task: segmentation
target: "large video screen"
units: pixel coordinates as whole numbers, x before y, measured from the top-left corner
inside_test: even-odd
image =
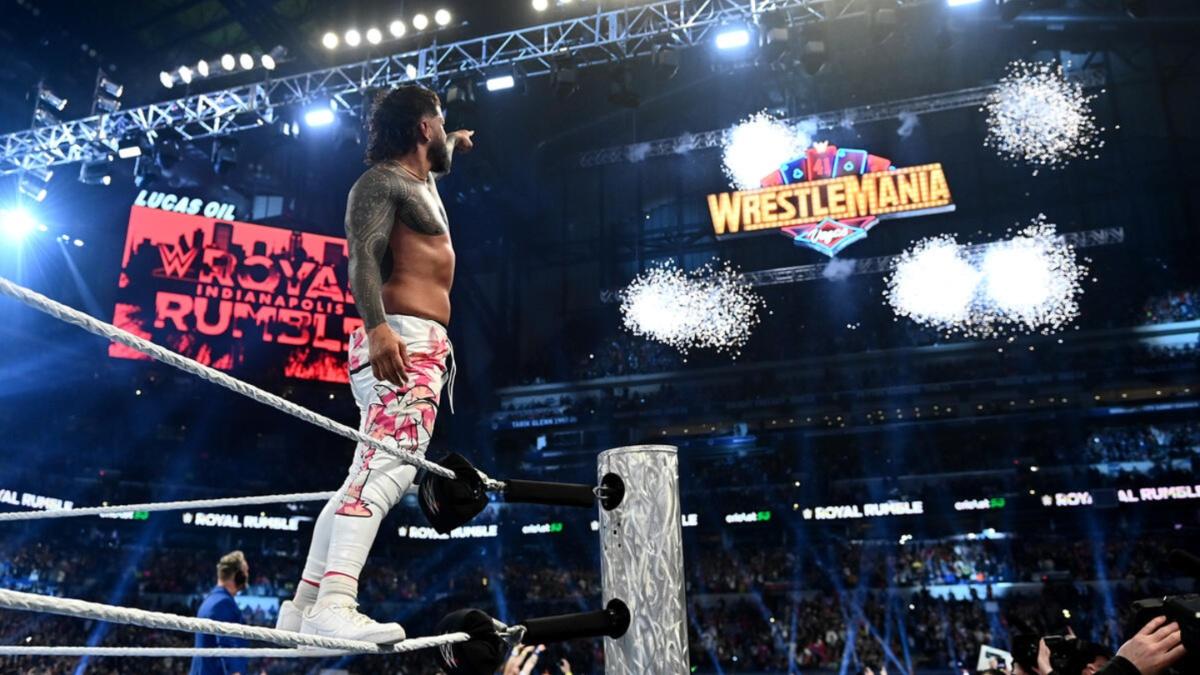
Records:
[[[347,382],[345,351],[348,334],[361,325],[349,291],[347,249],[345,239],[133,205],[127,231],[114,316],[115,325],[216,368],[255,378],[277,375],[306,380]],[[148,358],[116,343],[109,348],[110,356],[135,359]]]

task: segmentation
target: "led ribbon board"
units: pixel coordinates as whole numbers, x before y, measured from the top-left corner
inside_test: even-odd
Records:
[[[230,210],[219,205],[209,209],[201,201],[170,195],[178,209],[154,208],[148,196],[145,205],[132,206],[120,273],[113,324],[130,332],[163,345],[213,368],[333,382],[348,382],[345,354],[349,334],[360,325],[349,289],[346,239],[221,219]],[[134,350],[115,344],[109,346],[109,356],[134,359],[149,358]]]
[[[819,141],[802,156],[786,163],[762,180],[760,189],[712,194],[707,197],[714,233],[719,237],[776,230],[791,238],[796,245],[810,248],[832,257],[848,246],[864,238],[880,220],[950,211],[955,209],[944,171],[939,163],[900,168],[894,167],[889,160],[858,149],[839,148]]]

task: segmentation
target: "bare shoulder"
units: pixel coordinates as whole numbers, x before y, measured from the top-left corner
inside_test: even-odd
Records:
[[[405,182],[395,169],[381,163],[370,167],[360,176],[351,189],[351,199],[367,198],[372,200],[381,199],[395,200],[403,197],[406,190]]]

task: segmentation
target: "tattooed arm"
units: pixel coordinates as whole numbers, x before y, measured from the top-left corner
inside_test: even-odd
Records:
[[[386,321],[382,297],[382,263],[396,218],[397,197],[404,190],[397,175],[377,165],[364,173],[351,189],[348,200],[345,224],[349,254],[349,279],[357,307],[367,330],[372,329]]]
[[[467,130],[458,130],[447,134],[447,142],[449,163],[447,165],[446,171],[434,174],[436,178],[440,178],[450,173],[453,157],[456,151],[465,153],[470,151],[473,147],[472,137],[475,131]]]
[[[368,336],[369,358],[375,378],[388,381],[403,386],[405,369],[409,364],[406,346],[387,323],[382,295],[382,263],[396,219],[396,207],[408,192],[401,178],[393,172],[376,165],[363,174],[350,191],[345,222],[349,255],[349,276],[354,298]]]

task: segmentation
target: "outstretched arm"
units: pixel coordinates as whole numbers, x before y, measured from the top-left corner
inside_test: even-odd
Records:
[[[467,153],[473,148],[472,138],[474,130],[458,130],[447,134],[447,145],[449,150],[450,164],[452,165],[455,152]],[[435,178],[440,178],[446,175],[450,172],[450,167],[448,164],[447,171],[435,174]]]

